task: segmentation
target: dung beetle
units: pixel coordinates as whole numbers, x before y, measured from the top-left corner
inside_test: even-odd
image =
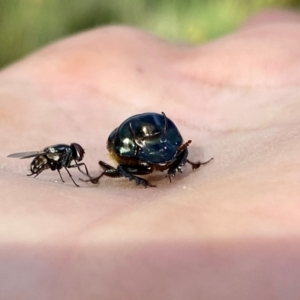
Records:
[[[64,181],[59,170],[63,168],[65,169],[75,185],[75,186],[80,187],[74,180],[68,168],[77,168],[82,173],[89,176],[89,174],[86,166],[84,162],[78,163],[84,158],[84,150],[80,144],[74,143],[69,145],[63,144],[59,144],[47,147],[41,151],[37,151],[16,153],[7,156],[10,157],[25,159],[34,157],[34,158],[30,165],[30,169],[31,173],[26,176],[36,175],[33,177],[36,177],[46,169],[50,169],[53,171],[57,170],[63,183]],[[84,166],[86,173],[83,172],[79,167]],[[74,161],[74,164],[71,162]]]
[[[114,178],[124,177],[135,181],[137,185],[141,184],[145,187],[155,187],[144,179],[134,175],[144,175],[152,173],[155,170],[163,171],[168,170],[167,175],[171,182],[171,177],[174,177],[177,171],[182,172],[181,168],[188,162],[194,170],[212,160],[210,160],[203,163],[199,162],[192,162],[187,159],[188,155],[188,147],[191,142],[191,139],[184,143],[181,135],[175,124],[162,112],[162,114],[154,113],[146,113],[135,115],[127,119],[109,135],[107,143],[107,148],[113,159],[117,161],[118,166],[115,168],[99,160],[99,164],[104,171],[97,177],[86,180],[96,184],[103,175]]]

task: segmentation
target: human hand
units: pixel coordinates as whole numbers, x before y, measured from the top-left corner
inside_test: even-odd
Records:
[[[1,199],[0,204],[0,293],[3,299],[197,299],[294,299],[299,297],[299,252],[298,238],[300,233],[299,186],[300,165],[298,161],[299,148],[300,16],[289,12],[274,11],[257,15],[236,32],[206,44],[194,47],[166,42],[139,30],[123,27],[105,27],[68,38],[51,45],[0,72],[1,147],[0,152]],[[97,186],[77,181],[82,175],[74,169],[72,174],[81,187],[77,189],[64,171],[65,184],[61,182],[57,172],[46,171],[34,179],[25,176],[30,160],[16,160],[5,158],[9,153],[41,149],[51,144],[78,142],[86,149],[85,161],[92,175],[99,175],[98,160],[109,161],[105,144],[109,133],[129,116],[148,111],[166,113],[176,124],[185,140],[192,139],[189,159],[203,161],[213,156],[215,161],[193,172],[188,164],[171,183],[160,173],[149,176],[149,181],[158,187],[145,189],[125,179],[102,178]]]

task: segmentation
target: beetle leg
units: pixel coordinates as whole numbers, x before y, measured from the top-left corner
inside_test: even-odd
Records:
[[[186,162],[190,164],[191,165],[193,170],[198,168],[202,165],[204,165],[208,163],[212,160],[214,159],[212,158],[207,161],[202,163],[200,162],[195,162],[197,163],[192,162],[187,159]]]
[[[151,170],[143,168],[140,168],[144,166],[136,165],[119,165],[117,168],[118,172],[124,177],[129,179],[130,181],[134,180],[138,186],[139,185],[142,184],[145,188],[149,186],[150,187],[155,187],[155,185],[150,184],[148,181],[140,177],[134,175],[129,171],[132,170],[138,174],[148,174],[153,170]]]
[[[129,179],[130,180],[135,180],[138,185],[142,183],[145,187],[148,186],[153,186],[146,180],[142,178],[136,176],[133,174],[144,175],[148,174],[152,172],[152,168],[146,163],[142,163],[135,165],[131,165],[121,164],[116,168],[113,167],[109,165],[102,161],[99,161],[100,166],[104,169],[103,175],[114,178],[120,177],[124,177]]]
[[[134,175],[133,174],[145,175],[151,173],[152,169],[149,165],[145,163],[141,163],[136,165],[132,165],[120,164],[116,169],[102,161],[99,161],[100,166],[102,167],[104,171],[102,175],[103,175],[116,178],[117,177],[123,177],[128,178],[131,182],[133,179],[136,183],[138,185],[142,184],[145,187],[149,186],[150,187],[154,187],[156,186],[151,184],[146,180],[144,179]]]
[[[179,154],[180,153],[186,149],[187,149],[187,147],[191,144],[192,140],[188,140],[188,141],[180,146],[179,147],[177,150]]]
[[[146,175],[152,172],[152,168],[147,164],[131,165],[120,165],[116,168],[113,167],[102,161],[99,161],[99,164],[103,170],[103,171],[99,176],[94,178],[89,177],[91,178],[88,180],[82,180],[86,182],[91,182],[95,184],[97,184],[102,176],[108,176],[106,177],[116,178],[123,177],[127,178],[131,181],[133,180],[135,181],[137,185],[141,184],[145,187],[149,186],[150,187],[155,187],[155,186],[151,184],[146,180],[137,176],[133,175],[134,174]]]
[[[167,129],[167,118],[165,113],[163,112],[161,112],[164,117],[164,135],[166,133]]]
[[[99,165],[100,165],[104,172],[103,172],[104,174],[103,175],[114,178],[122,177],[122,176],[118,171],[117,169],[113,167],[102,161],[99,161]]]
[[[187,163],[189,163],[192,167],[193,170],[198,168],[202,165],[204,165],[210,162],[213,158],[212,158],[205,162],[191,162],[191,161],[187,159],[188,153],[188,149],[187,149],[183,151],[178,157],[171,165],[168,171],[167,176],[169,177],[170,183],[171,181],[171,177],[174,177],[177,171],[181,173],[182,172],[181,168]]]
[[[122,177],[122,176],[118,171],[117,169],[109,165],[102,161],[99,161],[99,164],[103,170],[103,171],[99,176],[92,178],[90,175],[89,178],[90,179],[86,180],[80,179],[81,181],[88,182],[92,182],[93,184],[97,184],[102,176],[104,175],[113,178]]]
[[[186,150],[182,151],[175,161],[170,165],[168,172],[166,176],[168,176],[171,183],[171,178],[174,177],[177,171],[181,173],[182,171],[181,169],[185,164],[187,160],[188,153],[188,149],[184,149]]]

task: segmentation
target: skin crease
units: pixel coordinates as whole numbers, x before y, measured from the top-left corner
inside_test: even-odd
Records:
[[[191,46],[167,42],[140,30],[121,26],[105,27],[82,33],[55,43],[4,69],[0,74],[0,136],[2,143],[0,150],[0,294],[2,299],[199,299],[299,299],[300,253],[300,145],[299,141],[300,125],[300,14],[284,11],[269,11],[255,16],[233,33],[203,45]],[[84,160],[93,176],[99,174],[98,159],[111,163],[105,144],[109,133],[128,117],[137,113],[163,111],[176,123],[184,139],[193,141],[189,148],[189,159],[205,161],[214,156],[212,162],[193,172],[188,164],[171,184],[162,172],[146,177],[159,187],[145,189],[125,179],[102,178],[97,186],[78,181],[83,176],[74,169],[70,170],[80,188],[75,187],[64,170],[62,174],[66,182],[62,183],[57,172],[46,171],[34,179],[25,176],[30,160],[8,159],[6,155],[16,152],[38,150],[52,144],[78,142],[87,151]]]

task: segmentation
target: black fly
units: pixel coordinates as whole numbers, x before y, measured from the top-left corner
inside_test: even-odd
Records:
[[[16,153],[8,155],[8,157],[11,157],[23,159],[30,158],[34,157],[34,158],[30,165],[30,169],[31,173],[27,175],[36,177],[45,170],[50,169],[53,171],[57,170],[63,183],[64,181],[61,175],[60,171],[63,167],[65,169],[75,185],[75,186],[79,186],[74,180],[68,168],[77,168],[82,173],[89,176],[89,174],[86,166],[84,162],[79,163],[83,158],[85,153],[83,148],[78,143],[73,143],[69,145],[63,144],[59,144],[47,147],[43,151],[26,152]],[[84,166],[86,174],[79,167]]]

